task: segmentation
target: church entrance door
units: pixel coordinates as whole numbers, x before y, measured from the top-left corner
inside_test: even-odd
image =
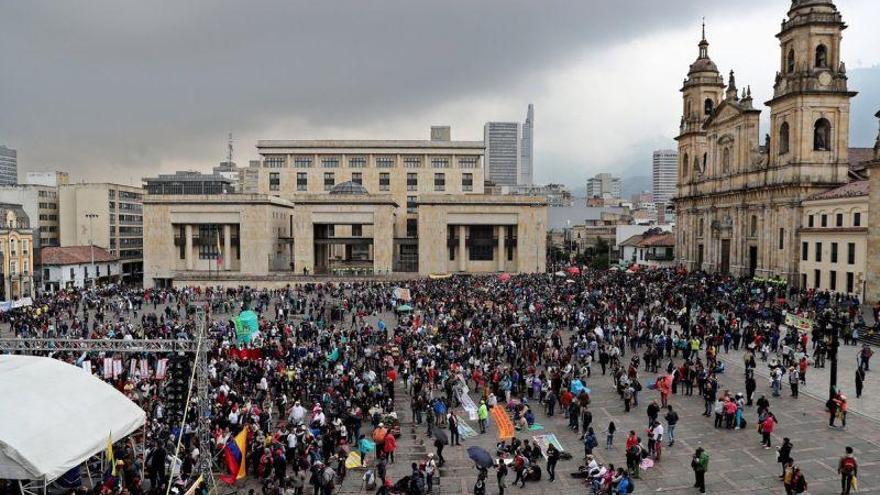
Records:
[[[754,277],[757,267],[758,250],[757,246],[749,246],[749,277]]]
[[[722,239],[721,242],[720,272],[725,274],[729,273],[730,263],[730,239]]]

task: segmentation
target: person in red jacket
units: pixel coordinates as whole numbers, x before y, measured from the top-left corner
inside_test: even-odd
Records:
[[[394,452],[396,449],[396,440],[393,434],[388,433],[385,437],[384,443],[383,450],[391,464],[395,463],[394,462]]]
[[[762,435],[762,444],[766,450],[771,448],[771,435],[775,428],[777,422],[775,417],[772,413],[768,412],[766,417],[760,424],[759,429]]]

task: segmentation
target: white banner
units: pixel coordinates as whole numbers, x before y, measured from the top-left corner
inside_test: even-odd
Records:
[[[468,393],[459,389],[456,389],[456,393],[459,400],[462,406],[468,414],[469,420],[473,421],[478,420],[478,410],[476,405],[470,397]]]

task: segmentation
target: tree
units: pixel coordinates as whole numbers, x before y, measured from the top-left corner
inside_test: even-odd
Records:
[[[610,264],[610,245],[608,241],[600,237],[597,242],[594,248],[594,256],[593,256],[590,264],[591,268],[603,270],[609,268]]]

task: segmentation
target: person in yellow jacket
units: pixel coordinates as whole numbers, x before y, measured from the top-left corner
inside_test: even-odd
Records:
[[[485,400],[482,400],[478,409],[478,414],[480,433],[482,434],[486,433],[486,429],[487,421],[489,414],[487,405]]]

